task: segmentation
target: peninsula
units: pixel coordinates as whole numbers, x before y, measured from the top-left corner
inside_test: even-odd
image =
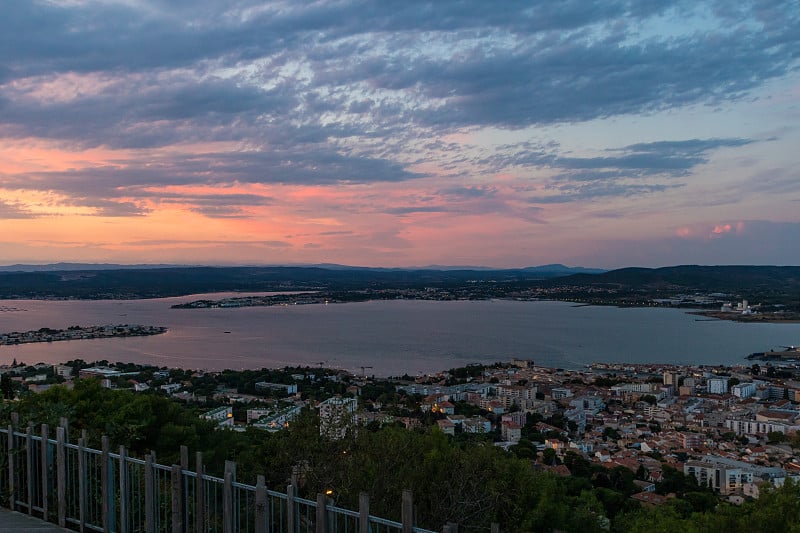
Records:
[[[569,301],[578,304],[630,307],[670,307],[712,312],[705,319],[769,322],[786,322],[800,319],[800,266],[708,266],[688,265],[658,268],[624,268],[607,272],[556,265],[500,270],[476,268],[431,267],[423,269],[396,269],[349,267],[340,265],[235,267],[160,266],[152,268],[100,268],[96,265],[77,266],[53,265],[53,270],[35,270],[28,265],[0,268],[0,299],[124,299],[157,298],[227,292],[248,293],[284,293],[270,296],[233,298],[220,301],[200,300],[175,306],[189,308],[316,304],[395,299],[418,300],[475,300],[496,299]],[[752,302],[740,310],[736,302]]]
[[[11,345],[33,343],[104,338],[158,335],[167,332],[167,327],[123,324],[121,325],[81,326],[72,326],[66,329],[53,329],[44,327],[37,330],[22,332],[10,332],[0,334],[0,345]]]

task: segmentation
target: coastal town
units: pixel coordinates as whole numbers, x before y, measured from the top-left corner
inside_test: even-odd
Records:
[[[703,318],[696,320],[727,320],[741,322],[800,322],[800,313],[782,304],[751,303],[746,299],[740,299],[735,295],[717,292],[673,293],[667,297],[638,294],[627,294],[621,297],[618,289],[601,289],[583,286],[549,287],[518,287],[475,281],[461,286],[390,289],[330,290],[287,292],[262,295],[247,295],[213,299],[199,299],[172,305],[172,309],[207,309],[301,305],[311,305],[360,302],[378,300],[458,301],[504,299],[519,301],[559,300],[572,302],[578,305],[610,305],[622,307],[656,307],[679,308]]]
[[[106,388],[128,389],[143,394],[160,394],[197,407],[198,416],[215,423],[221,430],[244,431],[253,428],[271,432],[284,431],[304,410],[318,415],[320,436],[334,441],[363,428],[375,429],[391,424],[412,431],[438,431],[457,439],[477,439],[532,461],[541,470],[569,477],[578,460],[611,470],[621,467],[634,474],[638,492],[630,496],[645,505],[660,505],[672,498],[667,479],[676,471],[694,478],[699,486],[712,488],[720,497],[734,503],[757,497],[764,486],[780,486],[788,479],[800,480],[800,368],[792,361],[724,367],[596,363],[580,371],[539,367],[529,359],[517,359],[492,365],[474,365],[428,375],[381,378],[369,377],[366,366],[356,373],[336,369],[304,367],[239,371],[207,372],[136,365],[77,361],[56,365],[12,365],[0,367],[3,395],[9,400],[57,386],[71,387],[77,379],[97,379]]]

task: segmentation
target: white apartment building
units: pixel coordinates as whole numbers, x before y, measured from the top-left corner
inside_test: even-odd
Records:
[[[707,389],[710,394],[728,394],[729,377],[715,377],[707,379]]]
[[[746,383],[742,383],[735,385],[731,388],[731,393],[735,396],[741,399],[746,399],[751,397],[756,394],[756,387],[755,383],[750,382]]]
[[[232,407],[228,406],[223,406],[211,410],[201,415],[201,418],[216,422],[219,427],[231,427],[234,425],[234,421]]]
[[[319,404],[320,428],[320,435],[324,436],[330,439],[339,439],[344,438],[347,433],[348,429],[354,425],[355,419],[354,413],[357,409],[357,400],[353,398],[332,397]]]
[[[573,392],[567,388],[556,387],[558,388],[552,388],[550,393],[552,400],[557,400],[573,396]]]
[[[723,495],[727,495],[742,491],[745,484],[752,483],[754,479],[770,480],[774,484],[779,485],[786,478],[786,473],[783,469],[774,467],[763,467],[753,464],[717,456],[708,455],[700,461],[687,461],[684,466],[684,474],[693,475],[700,486],[709,486]]]

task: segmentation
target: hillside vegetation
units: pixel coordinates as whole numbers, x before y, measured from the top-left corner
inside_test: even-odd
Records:
[[[12,409],[21,415],[21,423],[47,423],[54,428],[62,415],[69,418],[72,432],[87,430],[90,446],[99,447],[101,434],[109,435],[113,446],[124,444],[137,456],[155,449],[161,463],[177,462],[179,445],[187,445],[191,452],[202,451],[210,473],[219,473],[226,458],[238,462],[241,481],[252,482],[256,474],[265,474],[269,487],[284,491],[294,467],[301,465],[300,492],[307,497],[331,488],[339,505],[356,509],[359,491],[371,493],[373,514],[398,519],[402,489],[413,489],[419,526],[438,530],[446,521],[458,522],[460,531],[487,531],[492,521],[500,524],[503,531],[624,531],[637,532],[796,531],[800,520],[800,487],[788,481],[783,488],[766,492],[761,498],[738,507],[720,501],[707,489],[697,486],[693,479],[665,466],[664,480],[657,485],[657,491],[677,495],[661,508],[645,509],[629,497],[635,490],[634,473],[623,467],[607,468],[592,464],[575,454],[568,454],[563,461],[573,474],[564,478],[542,471],[541,457],[531,457],[524,447],[508,453],[481,439],[453,439],[433,428],[411,431],[399,427],[363,428],[336,442],[320,438],[316,416],[308,411],[286,431],[271,434],[254,428],[242,433],[214,430],[209,422],[199,420],[197,411],[162,396],[103,389],[96,380],[77,380],[73,391],[60,386],[1,406],[0,423],[8,425]]]

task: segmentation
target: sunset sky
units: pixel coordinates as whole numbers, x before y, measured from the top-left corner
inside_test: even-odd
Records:
[[[370,266],[470,265],[516,267],[553,263],[606,268],[687,264],[800,264],[800,4],[795,0],[638,0],[376,1],[23,0],[4,2],[0,19],[0,264],[71,262],[215,264],[286,264],[331,263]]]

